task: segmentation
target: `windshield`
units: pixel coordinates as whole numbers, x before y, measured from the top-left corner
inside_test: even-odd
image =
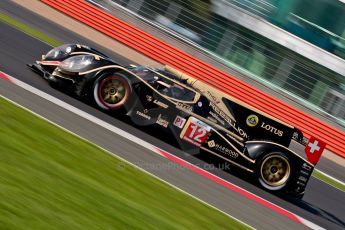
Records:
[[[152,70],[146,67],[141,66],[130,70],[134,73],[141,78],[146,81],[152,86],[159,92],[164,95],[172,99],[187,102],[193,102],[196,96],[196,92],[191,90],[187,87],[186,87],[181,83],[180,85],[177,81],[177,77],[173,75],[160,70]]]
[[[185,88],[177,84],[173,83],[173,84],[160,90],[160,91],[162,94],[175,99],[183,101],[193,101],[196,93]]]
[[[140,67],[137,67],[133,69],[131,69],[131,71],[141,78],[146,81],[153,80],[155,75],[156,74],[147,68],[143,66],[138,66]]]
[[[63,70],[65,70],[71,72],[79,72],[85,69],[85,67],[89,66],[95,59],[96,58],[92,55],[79,55],[77,56],[73,56],[65,60],[61,63],[59,67]]]

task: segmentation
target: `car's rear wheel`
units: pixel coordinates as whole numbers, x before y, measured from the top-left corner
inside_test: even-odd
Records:
[[[128,81],[124,75],[120,73],[114,73],[116,74],[103,76],[97,79],[95,82],[93,90],[93,96],[96,103],[99,107],[105,110],[115,110],[122,109],[129,98],[131,94],[131,87]]]
[[[287,184],[291,176],[292,172],[290,162],[288,158],[284,154],[280,153],[272,153],[265,156],[261,159],[257,169],[258,179],[261,185],[265,188],[273,191],[282,190]]]

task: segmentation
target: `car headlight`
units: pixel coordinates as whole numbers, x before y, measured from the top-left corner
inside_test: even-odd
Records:
[[[63,58],[67,56],[71,53],[73,49],[72,45],[66,44],[61,46],[60,46],[53,49],[48,52],[44,57],[44,59],[49,59],[58,60]]]
[[[79,72],[85,70],[88,66],[94,62],[95,58],[93,55],[79,55],[77,56],[73,56],[69,58],[68,58],[62,62],[61,63],[59,66],[61,70],[71,72]]]

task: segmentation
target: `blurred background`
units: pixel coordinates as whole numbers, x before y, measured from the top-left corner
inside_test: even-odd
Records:
[[[156,23],[190,43],[197,45],[226,64],[250,77],[255,79],[270,87],[283,91],[313,110],[325,115],[345,127],[345,2],[338,0],[110,0],[113,2],[150,21]]]

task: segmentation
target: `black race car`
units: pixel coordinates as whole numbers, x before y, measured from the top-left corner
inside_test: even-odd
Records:
[[[69,91],[77,96],[93,103],[102,110],[109,111],[116,115],[124,114],[130,117],[134,124],[144,126],[154,126],[162,129],[157,133],[168,132],[174,136],[182,149],[196,149],[213,155],[256,175],[261,185],[265,188],[272,191],[283,191],[302,199],[306,185],[319,158],[324,146],[317,146],[323,143],[312,137],[313,143],[308,143],[306,149],[308,161],[303,158],[289,148],[291,141],[306,145],[306,140],[298,129],[265,114],[240,102],[193,78],[167,66],[163,69],[158,69],[140,66],[123,66],[118,64],[105,55],[87,46],[76,44],[66,44],[51,50],[34,64],[29,64],[30,68],[41,75],[53,86]]]

